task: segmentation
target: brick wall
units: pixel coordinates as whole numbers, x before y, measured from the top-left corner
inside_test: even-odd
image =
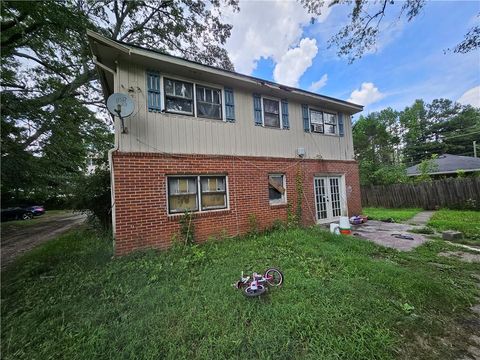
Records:
[[[232,235],[242,234],[249,230],[249,214],[255,214],[259,227],[264,228],[270,227],[276,219],[287,220],[287,205],[270,205],[268,195],[268,173],[284,173],[286,178],[287,201],[292,204],[292,211],[295,211],[296,198],[295,181],[297,172],[301,171],[303,175],[304,194],[302,203],[303,225],[315,224],[315,210],[313,180],[315,174],[345,174],[347,199],[349,214],[358,214],[361,210],[358,167],[355,161],[311,160],[201,155],[168,155],[149,153],[131,153],[115,152],[113,156],[115,190],[116,236],[115,255],[122,255],[137,249],[153,247],[162,249],[169,247],[173,236],[179,232],[179,215],[167,215],[166,175],[194,175],[223,174],[228,175],[229,209],[195,214],[195,240],[200,242],[206,240],[209,236]]]

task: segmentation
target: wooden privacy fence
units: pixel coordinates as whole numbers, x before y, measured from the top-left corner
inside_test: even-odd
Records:
[[[468,177],[466,178],[450,178],[435,180],[428,182],[409,184],[377,185],[365,186],[361,186],[362,206],[367,207],[386,207],[390,208],[413,207],[418,207],[426,209],[433,209],[440,207],[465,208],[467,203],[473,200],[478,204],[480,203],[480,177]]]

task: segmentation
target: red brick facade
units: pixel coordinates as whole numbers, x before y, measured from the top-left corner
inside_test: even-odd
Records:
[[[298,172],[303,174],[302,221],[304,225],[315,224],[314,179],[315,174],[328,174],[345,175],[346,191],[349,214],[358,214],[361,210],[358,167],[356,161],[307,160],[278,158],[199,155],[168,155],[149,153],[127,153],[117,152],[113,154],[116,227],[116,237],[115,255],[122,255],[138,249],[154,247],[163,249],[169,247],[173,238],[179,231],[179,215],[168,215],[167,206],[166,175],[195,175],[224,174],[228,176],[229,209],[197,213],[194,219],[196,241],[204,241],[211,236],[243,234],[249,230],[249,216],[254,213],[260,228],[269,228],[276,219],[287,220],[287,205],[270,205],[268,195],[268,174],[277,173],[285,173],[287,198],[294,212],[297,199],[297,193],[295,184]]]

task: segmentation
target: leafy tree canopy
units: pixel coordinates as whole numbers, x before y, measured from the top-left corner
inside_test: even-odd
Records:
[[[406,0],[402,1],[384,0],[335,0],[331,1],[321,0],[299,0],[302,5],[314,16],[320,16],[326,4],[330,7],[342,5],[350,7],[349,23],[340,29],[333,37],[329,39],[329,47],[336,46],[338,56],[345,56],[352,62],[360,58],[366,53],[374,49],[379,35],[381,31],[380,27],[382,22],[388,14],[394,14],[399,20],[403,18],[410,22],[420,14],[426,3],[426,0]],[[475,24],[467,33],[462,41],[453,48],[453,51],[457,53],[466,53],[474,50],[480,48],[480,26]],[[314,17],[311,21],[315,21]]]
[[[98,110],[103,108],[103,101],[94,65],[91,60],[85,30],[91,29],[113,39],[127,42],[181,56],[207,64],[229,69],[234,69],[223,46],[231,31],[231,25],[221,22],[221,10],[226,6],[238,10],[237,0],[212,0],[208,2],[197,0],[164,1],[88,0],[50,1],[1,1],[1,89],[2,111],[1,117],[2,161],[2,200],[17,199],[52,190],[63,196],[68,195],[74,178],[83,172],[86,166],[85,159],[91,154],[97,154],[110,146],[112,140],[106,113]]]
[[[389,108],[381,111],[371,113],[366,116],[360,116],[353,128],[353,138],[356,158],[359,162],[361,180],[361,184],[386,184],[407,181],[405,168],[422,162],[429,164],[429,160],[438,155],[447,154],[473,156],[473,141],[480,138],[480,109],[461,105],[446,99],[437,99],[428,104],[421,100],[417,100],[402,111],[395,111]]]

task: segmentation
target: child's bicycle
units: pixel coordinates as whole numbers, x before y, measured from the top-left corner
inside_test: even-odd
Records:
[[[283,275],[279,269],[273,268],[268,268],[264,274],[259,274],[255,272],[251,276],[244,277],[244,273],[242,272],[240,280],[232,285],[238,289],[243,289],[244,296],[251,297],[255,297],[263,294],[266,290],[267,285],[276,287],[281,285],[283,282]]]

